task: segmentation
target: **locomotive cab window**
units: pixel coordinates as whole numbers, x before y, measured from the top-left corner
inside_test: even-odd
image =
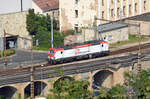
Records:
[[[101,46],[104,47],[103,43]]]
[[[53,55],[54,54],[54,50],[50,50],[49,53],[49,54]]]

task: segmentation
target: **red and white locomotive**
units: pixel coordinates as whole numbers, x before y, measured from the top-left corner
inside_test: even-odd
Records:
[[[78,44],[75,44],[71,45],[58,48],[50,48],[48,54],[48,58],[50,63],[52,64],[56,64],[58,62],[62,63],[63,62],[67,60],[72,60],[86,58],[84,57],[92,58],[98,56],[104,55],[108,55],[109,53],[109,45],[107,41],[99,40],[101,41],[97,40],[95,41],[91,41],[85,42],[81,44],[82,43]]]

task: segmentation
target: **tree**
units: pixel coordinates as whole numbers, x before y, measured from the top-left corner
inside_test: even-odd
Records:
[[[125,99],[122,97],[125,97],[127,92],[126,88],[122,85],[118,84],[114,86],[110,89],[103,87],[100,89],[100,92],[99,99]]]
[[[88,90],[89,82],[85,80],[79,81],[74,79],[74,76],[71,80],[67,79],[61,79],[56,82],[54,88],[49,91],[53,93],[49,95],[48,98],[49,99],[51,99],[53,96],[53,99],[86,99],[92,96],[91,92]],[[65,76],[63,70],[57,70],[55,71],[59,71],[55,73],[57,74],[53,74],[55,75],[60,74],[60,78],[65,78]]]
[[[27,22],[26,20],[27,25],[27,29],[30,34],[31,35],[35,35],[34,41],[33,41],[35,45],[35,41],[38,40],[39,44],[39,47],[49,48],[51,46],[50,44],[51,34],[50,36],[51,32],[51,19],[50,15],[47,15],[35,14],[33,9],[30,9],[27,15]],[[65,36],[64,34],[57,31],[57,23],[58,23],[54,18],[53,22],[54,34],[54,46],[57,46],[64,45],[64,42],[63,41]]]
[[[137,73],[137,74],[132,72],[126,73],[125,74],[125,78],[126,80],[125,85],[129,88],[133,90],[134,93],[135,91],[135,93],[138,98],[139,99],[150,99],[150,69],[146,70],[142,70],[141,72]]]

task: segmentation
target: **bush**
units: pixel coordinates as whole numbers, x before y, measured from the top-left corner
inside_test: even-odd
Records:
[[[9,56],[15,54],[15,50],[6,50],[5,54],[6,52],[6,56]],[[1,53],[2,54],[0,50],[0,56],[1,58],[2,56]],[[4,52],[3,55],[4,57]]]
[[[136,35],[129,35],[129,40],[133,40],[137,38]]]
[[[74,35],[75,33],[75,31],[73,30],[68,30],[64,33],[68,36],[69,35]]]
[[[37,47],[38,48],[47,49],[51,47],[51,34],[50,36],[51,32],[51,19],[50,15],[46,15],[45,17],[45,15],[35,14],[33,9],[30,9],[28,14],[27,17],[27,22],[26,20],[27,25],[27,29],[30,34],[31,35],[35,35],[35,37],[33,39],[33,44],[37,43],[36,42],[37,39],[39,44]],[[53,20],[53,26],[54,32],[53,30],[54,38],[54,47],[57,46],[64,45],[64,42],[63,41],[65,36],[64,34],[57,31],[56,32],[57,28],[57,23],[59,23],[55,20]]]

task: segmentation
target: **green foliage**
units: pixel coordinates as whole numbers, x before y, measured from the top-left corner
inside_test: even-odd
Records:
[[[149,99],[150,97],[150,69],[146,70],[144,70],[142,71],[137,74],[132,72],[126,73],[125,74],[126,81],[125,84],[126,86],[132,88],[135,92],[139,99]]]
[[[99,99],[125,99],[122,97],[125,97],[127,93],[126,88],[123,86],[119,84],[118,84],[114,86],[110,89],[108,89],[104,87],[101,88],[100,91]]]
[[[28,14],[27,17],[27,22],[26,20],[27,26],[27,30],[29,31],[30,35],[35,35],[35,37],[33,39],[33,44],[35,45],[36,40],[38,40],[39,44],[39,46],[37,47],[47,49],[50,47],[51,47],[51,43],[50,41],[51,37],[50,33],[51,35],[51,19],[50,15],[46,15],[45,17],[45,15],[35,14],[33,9],[30,9]],[[59,23],[55,20],[53,20],[54,38],[54,46],[59,46],[64,44],[63,42],[65,35],[63,33],[59,33],[57,30],[56,32],[57,28],[57,23]]]
[[[18,99],[21,99],[21,93],[18,94]]]
[[[137,38],[136,35],[129,35],[129,40],[133,40]]]
[[[71,79],[66,79],[64,74],[64,70],[57,70],[58,72],[57,71],[55,75],[54,73],[55,77],[58,73],[60,76],[60,78],[63,78],[58,80],[55,82],[55,84],[54,88],[50,90],[53,93],[46,98],[50,99],[88,99],[86,98],[90,97],[91,94],[89,90],[88,91],[89,82],[84,80],[85,81],[78,81],[73,78]]]
[[[99,96],[100,99],[108,99],[109,95],[108,92],[109,90],[105,87],[101,87],[100,91],[98,92],[100,93]]]
[[[139,73],[135,73],[131,72],[125,73],[125,81],[124,85],[122,85],[118,84],[109,89],[104,87],[101,87],[99,91],[99,96],[97,97],[93,97],[93,93],[92,93],[88,90],[89,82],[87,81],[78,81],[74,80],[74,78],[71,80],[67,79],[63,79],[59,80],[55,86],[52,90],[49,90],[53,93],[50,95],[49,95],[47,99],[94,99],[92,98],[97,99],[133,99],[131,92],[128,90],[133,90],[134,94],[137,98],[134,97],[134,99],[150,99],[150,69],[146,70],[143,70],[143,71]],[[64,70],[62,70],[58,69],[55,75],[56,77],[59,74],[60,77],[65,77],[64,72]]]
[[[65,34],[68,35],[74,35],[75,33],[75,31],[71,29],[72,30],[69,30],[65,31]]]
[[[129,35],[129,40],[122,41],[118,41],[115,43],[110,44],[110,47],[117,47],[122,45],[134,43],[138,43],[140,39],[141,42],[147,41],[149,39],[143,36],[140,37],[140,38],[135,35]]]
[[[109,96],[110,98],[121,99],[126,96],[126,94],[127,92],[125,87],[118,84],[114,86],[110,89],[109,94]]]
[[[3,57],[4,55],[8,56],[15,54],[15,50],[10,49],[12,50],[7,50],[6,49],[5,54],[3,52]],[[1,58],[2,56],[1,53],[2,54],[0,50],[0,56]]]

